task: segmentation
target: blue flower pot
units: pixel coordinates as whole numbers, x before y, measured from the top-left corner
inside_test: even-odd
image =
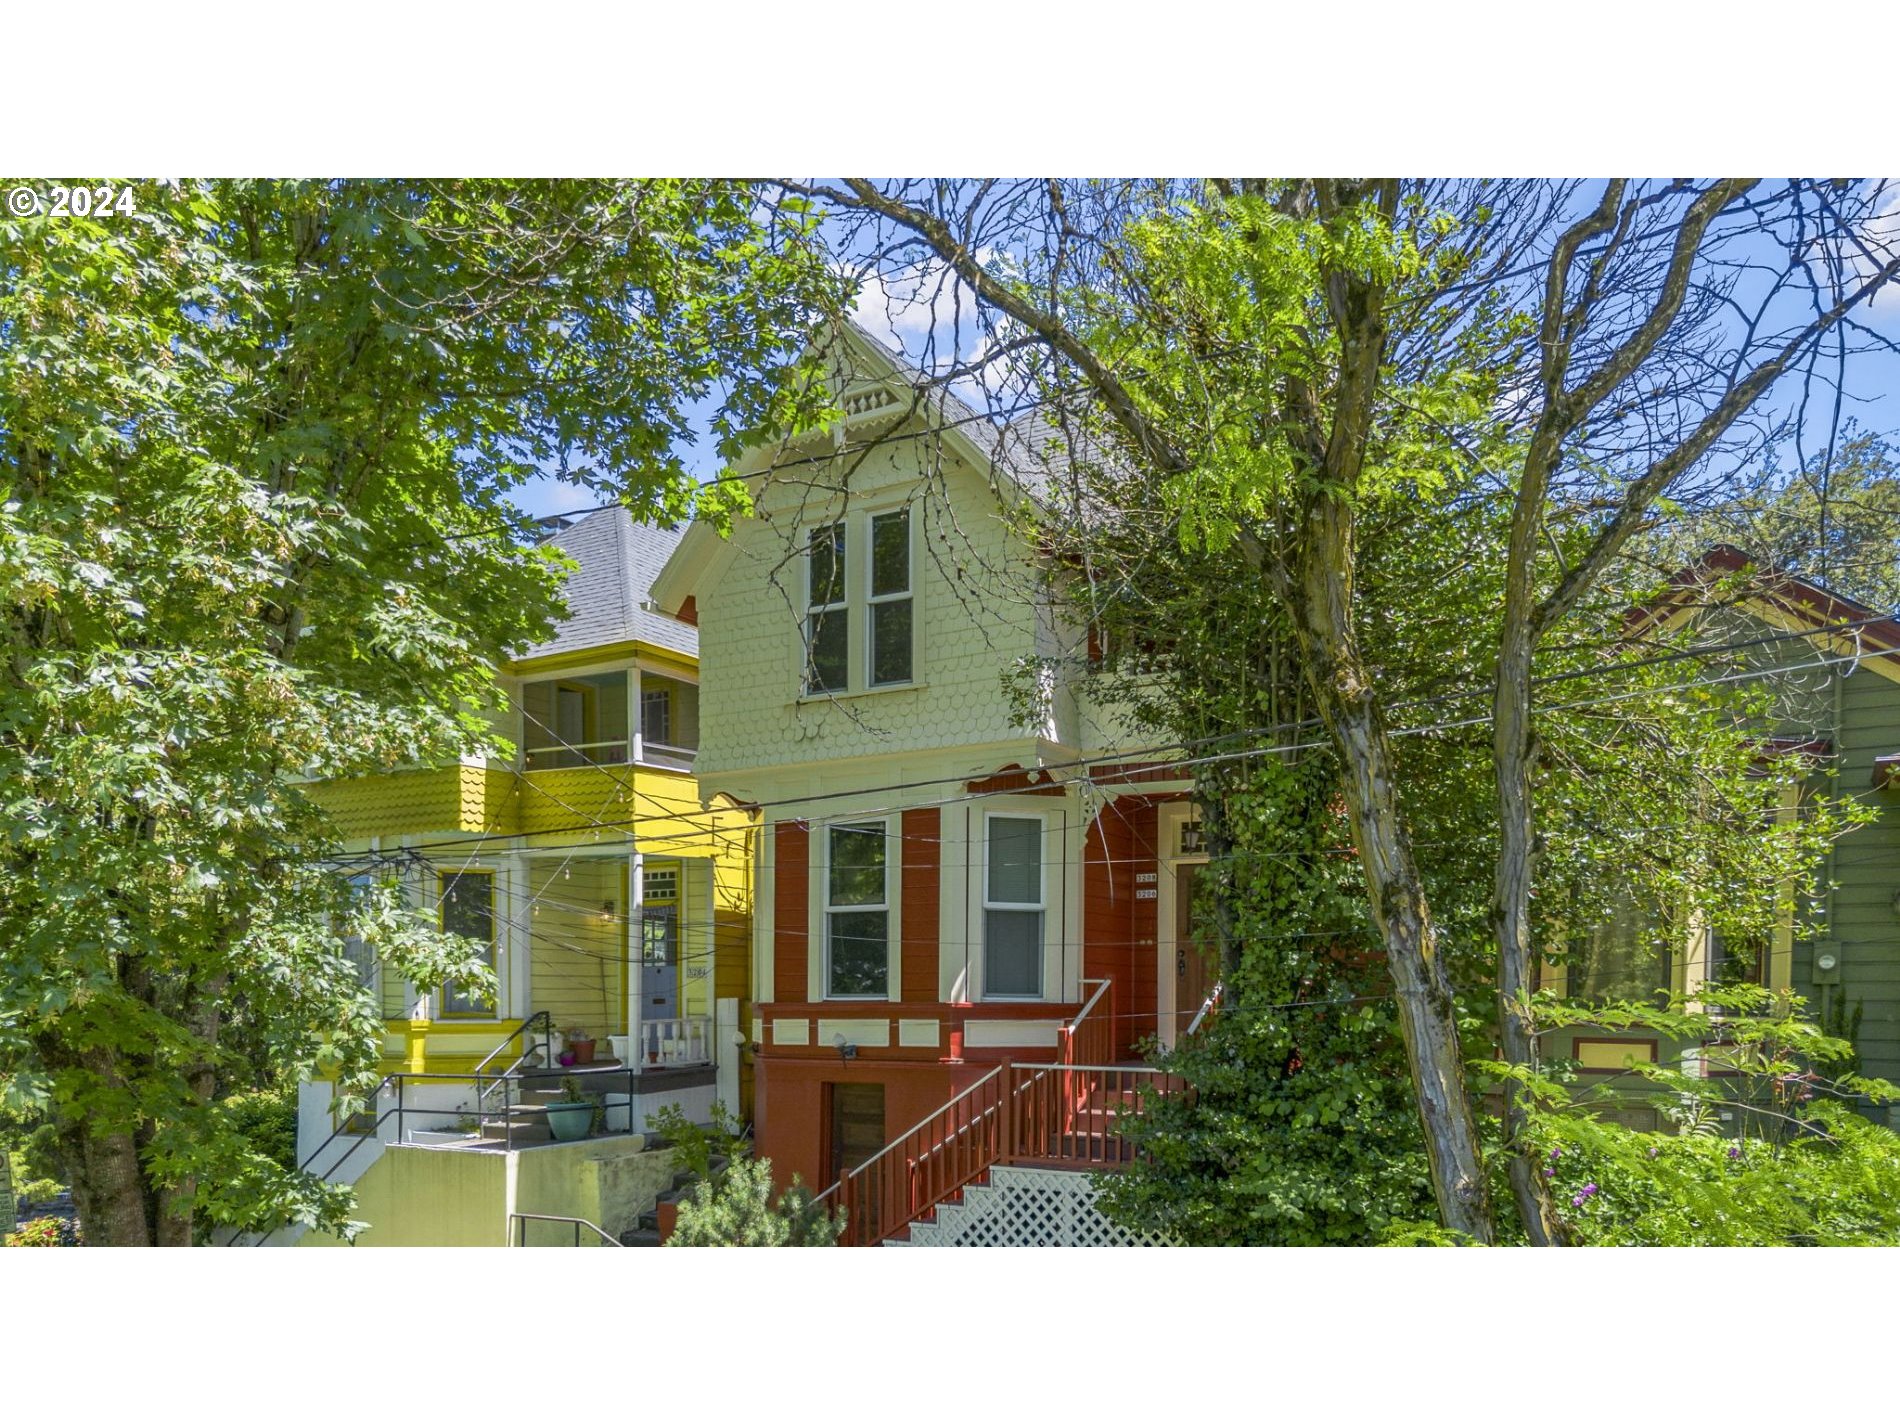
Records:
[[[583,1139],[588,1135],[594,1116],[595,1104],[591,1102],[580,1103],[550,1104],[546,1113],[547,1121],[555,1139],[563,1142]]]

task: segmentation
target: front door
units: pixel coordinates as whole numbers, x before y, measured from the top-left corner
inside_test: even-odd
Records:
[[[641,954],[639,968],[640,1016],[649,1063],[659,1054],[663,1038],[674,1033],[672,1027],[663,1027],[660,1022],[677,1020],[680,1016],[677,920],[675,907],[646,908],[641,915]]]
[[[1198,875],[1204,870],[1203,862],[1177,865],[1174,870],[1174,946],[1175,952],[1174,1027],[1177,1034],[1189,1027],[1216,983],[1214,940],[1197,921],[1195,893]]]

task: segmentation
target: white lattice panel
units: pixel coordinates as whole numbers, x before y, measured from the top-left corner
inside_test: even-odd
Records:
[[[993,1170],[988,1184],[966,1189],[962,1203],[940,1207],[934,1222],[912,1225],[909,1242],[893,1241],[890,1246],[949,1247],[1140,1247],[1168,1245],[1165,1240],[1152,1234],[1135,1233],[1112,1222],[1097,1209],[1095,1191],[1087,1173],[1056,1170],[1000,1167]]]

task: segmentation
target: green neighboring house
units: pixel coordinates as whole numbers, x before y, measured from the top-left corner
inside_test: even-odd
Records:
[[[1706,981],[1738,979],[1797,992],[1824,1024],[1854,1024],[1862,1074],[1900,1081],[1900,621],[1792,575],[1760,570],[1739,550],[1720,545],[1674,578],[1669,595],[1630,617],[1636,635],[1692,627],[1698,642],[1760,642],[1736,652],[1737,671],[1758,670],[1774,687],[1779,723],[1765,757],[1801,756],[1813,774],[1785,781],[1780,813],[1795,816],[1802,794],[1825,787],[1824,769],[1838,769],[1832,792],[1858,796],[1878,810],[1878,819],[1836,842],[1821,876],[1820,894],[1798,919],[1816,932],[1799,938],[1793,898],[1783,925],[1763,945],[1728,947],[1708,928],[1684,928],[1675,954],[1640,959],[1635,925],[1600,927],[1587,947],[1572,947],[1568,966],[1543,966],[1542,983],[1573,995],[1665,988],[1687,994]],[[1600,1074],[1607,1083],[1635,1060],[1685,1058],[1717,1073],[1699,1045],[1659,1043],[1653,1034],[1583,1029],[1551,1035],[1544,1047],[1548,1058],[1577,1060],[1585,1078]],[[1655,1110],[1636,1100],[1622,1111],[1635,1127],[1654,1126]]]

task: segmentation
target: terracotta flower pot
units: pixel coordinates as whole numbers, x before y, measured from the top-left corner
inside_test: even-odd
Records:
[[[594,1062],[595,1052],[595,1041],[590,1038],[585,1039],[570,1039],[568,1049],[573,1053],[575,1065],[586,1065]]]

